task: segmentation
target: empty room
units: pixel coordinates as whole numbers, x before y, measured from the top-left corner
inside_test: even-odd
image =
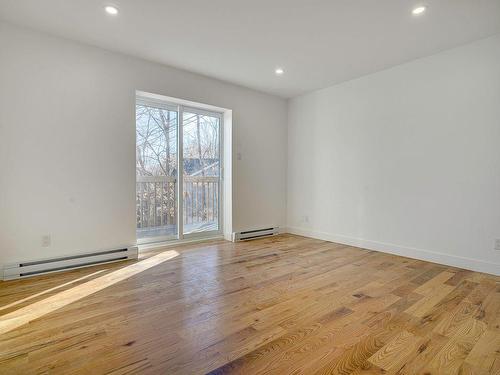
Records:
[[[500,375],[500,0],[253,0],[0,0],[0,374],[156,374],[167,375],[278,374]]]

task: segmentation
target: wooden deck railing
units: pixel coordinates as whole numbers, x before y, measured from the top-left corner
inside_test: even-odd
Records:
[[[191,224],[218,221],[219,191],[219,177],[197,176],[186,176],[184,179],[184,193],[183,200],[184,224]]]
[[[136,190],[136,206],[137,228],[151,228],[165,226],[176,226],[177,179],[175,177],[163,176],[138,176]],[[208,222],[217,222],[219,213],[219,178],[210,176],[184,176],[183,202],[184,224],[192,224]]]

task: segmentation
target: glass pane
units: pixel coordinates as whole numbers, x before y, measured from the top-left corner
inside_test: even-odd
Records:
[[[136,211],[137,239],[161,237],[177,237],[177,201],[176,197],[177,179],[177,135],[178,113],[174,111],[141,104],[136,104]]]
[[[219,230],[220,159],[220,121],[217,116],[203,115],[192,113],[187,111],[183,113],[183,178],[183,212],[184,234]]]

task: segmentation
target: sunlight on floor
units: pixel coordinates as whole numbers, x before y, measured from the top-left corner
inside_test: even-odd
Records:
[[[115,284],[166,261],[174,258],[180,254],[176,251],[170,250],[156,255],[143,260],[94,279],[66,290],[42,300],[36,302],[0,317],[0,334],[6,333],[43,316]]]
[[[69,285],[77,283],[81,281],[92,277],[105,271],[106,270],[102,270],[98,271],[74,280],[72,280],[66,283],[58,285],[52,288],[43,291],[22,299],[16,301],[10,304],[4,306],[0,306],[0,311],[3,310],[7,309],[40,296],[62,288]]]

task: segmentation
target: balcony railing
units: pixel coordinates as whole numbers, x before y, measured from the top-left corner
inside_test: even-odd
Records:
[[[136,197],[137,230],[160,228],[164,228],[174,234],[177,223],[176,213],[177,209],[177,178],[168,176],[137,176]],[[185,176],[183,184],[183,222],[186,227],[193,231],[203,227],[216,229],[219,215],[219,177],[207,176]]]
[[[165,226],[169,225],[176,226],[176,198],[177,194],[176,187],[176,178],[167,176],[137,176],[136,189],[136,204],[137,228],[148,228]]]

